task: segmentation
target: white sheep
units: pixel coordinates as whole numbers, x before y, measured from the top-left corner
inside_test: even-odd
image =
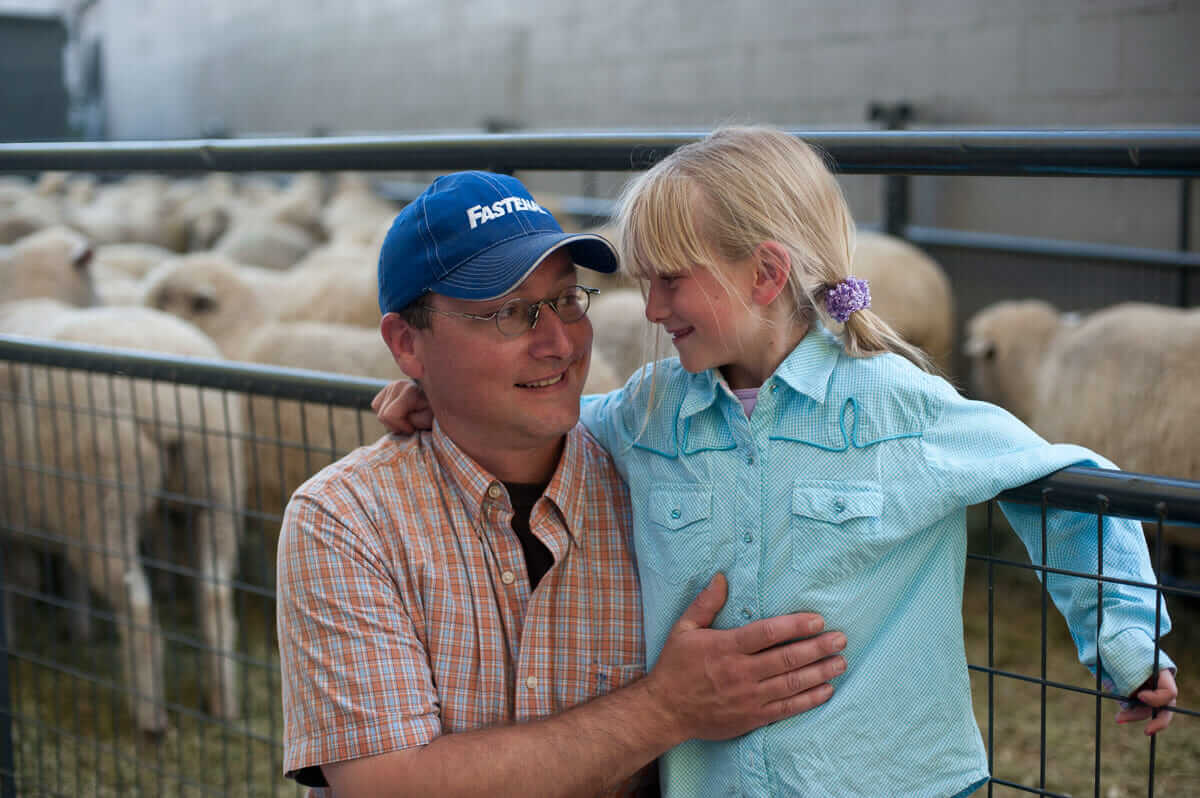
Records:
[[[1060,314],[1044,301],[999,302],[980,311],[968,323],[965,350],[970,359],[972,394],[1006,407],[1048,440],[1081,444],[1105,455],[1126,470],[1200,481],[1200,450],[1189,432],[1200,425],[1200,393],[1192,388],[1197,359],[1200,355],[1200,312],[1144,303],[1123,303],[1076,318]]]
[[[213,338],[228,358],[245,359],[245,348],[251,332],[269,322],[306,320],[354,324],[376,328],[380,317],[377,296],[377,281],[374,263],[358,263],[352,255],[344,257],[327,253],[321,258],[313,256],[297,268],[281,272],[251,269],[212,254],[197,253],[165,262],[145,277],[143,303],[193,322]]]
[[[0,244],[8,244],[39,230],[61,223],[61,213],[55,201],[39,192],[31,185],[22,180],[0,183]]]
[[[326,237],[332,242],[348,242],[368,247],[375,243],[374,252],[378,252],[377,241],[381,242],[380,229],[385,233],[400,209],[398,205],[381,197],[372,189],[369,179],[361,173],[345,172],[338,174],[333,191],[320,216],[321,225]]]
[[[73,230],[60,226],[54,226],[23,237],[13,244],[0,249],[0,303],[30,298],[56,298],[73,305],[83,306],[96,304],[97,298],[90,268],[93,250],[86,238]]]
[[[949,279],[939,264],[917,247],[901,239],[875,232],[859,230],[849,274],[869,281],[873,311],[896,330],[902,338],[926,352],[943,372],[948,374],[955,336],[955,318],[953,297]]]
[[[61,548],[70,566],[110,605],[117,618],[122,664],[132,685],[131,706],[138,729],[150,733],[163,733],[167,724],[163,678],[163,641],[139,550],[144,521],[162,501],[176,507],[182,504],[192,516],[192,560],[197,570],[197,604],[205,646],[207,707],[214,716],[229,719],[239,714],[239,687],[233,655],[238,635],[232,594],[245,475],[242,448],[244,410],[239,400],[212,389],[180,390],[168,381],[116,380],[105,374],[0,364],[0,379],[14,405],[0,413],[7,494],[2,509],[7,526],[45,531]],[[0,332],[99,346],[152,350],[215,360],[220,353],[209,339],[187,322],[147,308],[75,308],[47,298],[0,303]]]

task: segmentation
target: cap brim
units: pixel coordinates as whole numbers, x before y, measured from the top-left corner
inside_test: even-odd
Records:
[[[611,244],[601,236],[593,234],[569,234],[551,231],[527,235],[501,243],[475,256],[430,286],[430,290],[453,298],[478,301],[497,298],[510,292],[522,282],[552,253],[565,246],[569,248],[572,259],[577,265],[603,273],[612,273],[618,269],[617,255]]]

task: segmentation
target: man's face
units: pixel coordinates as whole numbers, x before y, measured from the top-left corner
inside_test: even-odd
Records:
[[[490,452],[547,451],[561,445],[563,436],[578,422],[580,398],[590,360],[592,328],[588,318],[567,324],[548,306],[542,306],[536,327],[516,337],[505,338],[493,322],[431,314],[431,327],[414,331],[413,351],[421,374],[409,374],[419,379],[441,427],[456,443],[487,467]],[[487,301],[462,301],[438,295],[431,296],[429,305],[437,310],[487,315],[516,296],[534,301],[555,296],[576,282],[575,268],[565,248],[550,254],[524,282],[504,297]]]

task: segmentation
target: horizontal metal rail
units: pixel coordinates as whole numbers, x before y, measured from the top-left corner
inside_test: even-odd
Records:
[[[120,375],[135,378],[154,379],[195,386],[240,391],[283,398],[321,402],[346,407],[369,409],[371,398],[387,383],[381,380],[274,366],[219,360],[173,356],[142,351],[57,342],[20,336],[0,335],[0,362],[10,361]]]
[[[172,356],[163,354],[46,341],[18,336],[0,335],[0,360],[117,374],[133,378],[156,379],[184,384],[274,396],[281,398],[323,402],[333,405],[369,410],[372,397],[387,383],[380,380],[254,364]],[[1000,500],[1041,505],[1047,491],[1055,507],[1095,513],[1098,499],[1106,500],[1106,515],[1200,526],[1200,482],[1129,472],[1072,466],[1039,480],[1000,494]]]
[[[705,131],[641,132],[577,132],[360,136],[341,137],[27,143],[0,143],[0,172],[60,170],[103,171],[169,171],[448,170],[479,168],[497,170],[589,170],[626,171],[647,168],[680,146],[705,136]],[[837,171],[844,173],[1043,176],[1200,177],[1200,128],[1165,129],[837,131],[809,130],[790,131],[828,152]]]
[[[951,247],[975,250],[1058,258],[1098,260],[1137,264],[1173,270],[1200,268],[1200,253],[1065,240],[958,230],[912,225],[906,225],[903,230],[904,238],[920,246],[935,247]]]
[[[1099,500],[1106,501],[1104,514],[1108,515],[1177,524],[1200,525],[1200,482],[1191,481],[1131,472],[1073,466],[998,495],[1001,500],[1030,504],[1041,504],[1044,496],[1055,507],[1095,514]]]

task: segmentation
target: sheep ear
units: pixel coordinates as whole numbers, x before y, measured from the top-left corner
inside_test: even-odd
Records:
[[[78,272],[83,270],[93,261],[94,251],[90,245],[84,244],[73,253],[72,258],[72,265]]]

